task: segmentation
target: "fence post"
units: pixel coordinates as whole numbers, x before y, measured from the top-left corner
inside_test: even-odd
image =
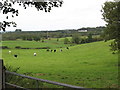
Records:
[[[5,87],[5,72],[3,64],[3,60],[1,58],[0,60],[0,90],[3,90]]]

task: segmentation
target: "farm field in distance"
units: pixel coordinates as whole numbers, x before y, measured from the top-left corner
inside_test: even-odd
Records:
[[[2,46],[7,46],[12,49],[3,49],[2,52],[2,56],[5,65],[10,65],[15,68],[20,67],[19,71],[17,72],[23,74],[27,72],[31,72],[32,73],[34,77],[50,80],[63,83],[79,86],[89,88],[117,88],[119,87],[118,82],[118,54],[113,54],[111,53],[109,45],[111,41],[106,42],[102,41],[89,43],[76,45],[64,44],[62,39],[61,38],[58,42],[56,39],[46,40],[45,42],[25,41],[2,41]],[[47,52],[46,49],[15,49],[16,46],[27,47],[32,47],[30,48],[39,47],[50,47],[51,49],[55,49],[58,51],[56,52]],[[12,55],[17,54],[18,54],[18,58],[16,58]],[[38,56],[33,56],[34,51],[35,53],[36,51],[37,55]],[[10,50],[12,51],[9,55],[8,51]],[[66,47],[69,47],[69,50],[66,49]],[[60,52],[60,50],[61,49],[64,51]]]

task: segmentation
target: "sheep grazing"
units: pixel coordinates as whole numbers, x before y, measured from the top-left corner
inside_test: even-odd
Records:
[[[46,50],[49,51],[49,49]]]
[[[68,46],[67,49],[69,50]]]
[[[62,52],[62,49],[60,49],[60,52]]]
[[[53,51],[56,52],[56,49]]]
[[[51,52],[53,51],[52,49]]]
[[[12,51],[9,51],[9,55],[11,52]]]
[[[17,58],[18,56],[19,55],[15,55],[13,56]]]
[[[36,53],[34,53],[34,56],[36,56]]]

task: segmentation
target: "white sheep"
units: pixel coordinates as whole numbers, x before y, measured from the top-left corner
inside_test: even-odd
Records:
[[[36,56],[36,53],[34,53],[34,56]]]
[[[12,51],[9,51],[9,55],[11,52]]]

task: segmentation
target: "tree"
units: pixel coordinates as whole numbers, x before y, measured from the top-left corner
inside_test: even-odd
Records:
[[[90,34],[92,33],[88,34],[87,42],[88,40],[88,42],[92,42],[93,38],[92,39],[92,34]]]
[[[68,38],[65,38],[64,40],[64,44],[68,44],[70,42]]]
[[[23,30],[19,29],[16,29],[15,32],[21,32]]]
[[[59,41],[59,38],[57,38],[57,41]]]
[[[112,45],[114,49],[114,51],[116,47],[116,50],[120,50],[120,1],[108,1],[110,2],[105,2],[102,10],[103,14],[101,15],[103,15],[103,19],[105,20],[107,24],[106,23],[106,27],[104,32],[107,39],[114,39],[114,41],[112,41],[116,44],[112,44]],[[115,45],[117,46],[114,46]]]
[[[117,49],[117,44],[114,40],[110,45],[112,51],[116,51]]]
[[[0,3],[0,11],[2,14],[6,14],[7,15],[6,18],[7,20],[9,18],[8,14],[11,13],[13,14],[11,16],[13,17],[18,16],[19,12],[19,11],[14,8],[15,4],[19,3],[18,4],[18,5],[24,7],[24,9],[25,9],[30,6],[35,7],[38,11],[43,10],[46,12],[50,12],[53,6],[54,7],[61,7],[63,3],[63,1],[61,0],[1,0]],[[12,24],[14,28],[15,27],[18,25],[14,22],[12,20],[11,22],[3,21],[1,22],[0,23],[0,31],[3,30],[4,32],[6,27],[10,27]]]
[[[39,36],[38,38],[37,36],[33,38],[35,41],[40,41],[41,40]]]
[[[80,44],[78,43],[80,43],[80,37],[76,35],[72,37],[72,43]]]
[[[32,41],[33,40],[31,36],[28,36],[27,39],[28,41]]]

